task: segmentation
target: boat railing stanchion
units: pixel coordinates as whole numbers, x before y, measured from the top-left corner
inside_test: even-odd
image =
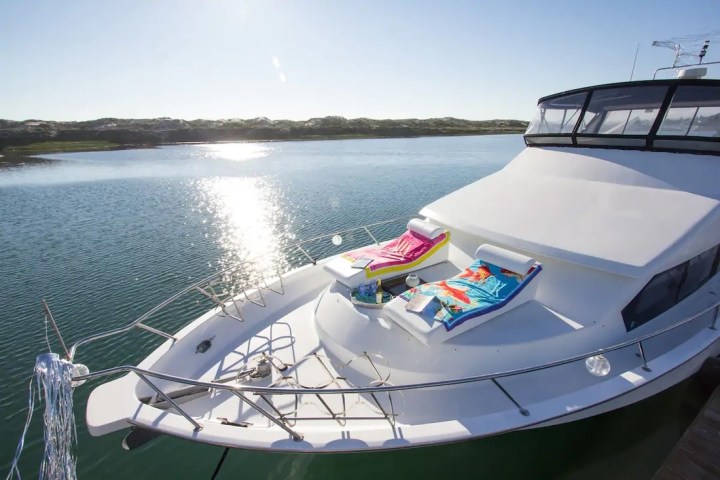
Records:
[[[194,289],[206,297],[218,306],[224,314],[228,316],[241,322],[245,321],[243,320],[240,309],[233,299],[233,304],[235,305],[238,316],[233,315],[227,311],[224,303],[217,295],[211,285],[206,286],[210,289],[210,293],[199,285],[195,285]]]
[[[240,303],[239,305],[237,295],[233,295],[232,299],[231,300],[241,322],[245,320],[242,317],[242,311],[244,307],[245,303],[245,302],[240,299],[239,301]]]
[[[267,418],[272,422],[290,434],[295,441],[302,441],[304,437],[299,433],[294,430],[287,425],[282,418],[279,420],[267,411],[241,393],[239,390],[231,390],[231,392],[258,412]]]
[[[341,426],[345,426],[346,422],[343,419],[347,416],[347,412],[345,400],[345,395],[341,394],[343,409],[340,414],[335,413],[325,400],[322,398],[320,392],[315,395],[318,399],[328,411],[334,420],[335,419]],[[320,356],[315,352],[313,355],[314,357],[324,369],[330,379],[331,383],[341,388],[337,378],[324,362]]]
[[[262,280],[265,287],[265,289],[269,290],[280,295],[284,295],[285,291],[284,290],[284,286],[282,278],[282,274],[277,270],[276,271],[277,277],[279,281],[280,286],[279,290],[272,287],[270,285],[268,282],[266,277],[263,277]],[[272,277],[271,280],[272,282]]]
[[[72,360],[70,353],[67,348],[63,338],[56,323],[47,303],[44,298],[41,300],[45,314],[45,318],[52,326],[66,355],[67,359]]]
[[[312,257],[300,244],[297,244],[296,247],[310,260],[313,265],[315,265],[317,264],[317,260]]]
[[[321,394],[317,393],[315,395],[325,408],[334,420],[336,420],[340,426],[345,426],[346,422],[341,418],[345,418],[343,416],[339,416],[339,415],[335,413],[325,400],[322,398]]]
[[[137,375],[160,396],[180,414],[195,426],[194,430],[197,432],[203,428],[200,424],[191,417],[175,402],[165,393],[148,379],[145,375],[135,370],[136,375]]]
[[[396,426],[395,425],[395,418],[389,414],[388,414],[379,401],[376,396],[374,392],[370,392],[370,395],[373,400],[382,413],[384,418],[389,422],[392,427]]]
[[[364,226],[361,228],[363,228],[376,244],[378,245],[380,244],[378,240],[373,235],[367,227],[368,226]]]
[[[395,419],[394,408],[391,393],[387,391],[388,399],[392,411],[392,415],[388,413],[378,400],[374,392],[370,392],[371,397],[378,407],[382,413],[385,418],[390,424],[393,428],[395,425]],[[368,361],[375,373],[378,377],[378,385],[382,385],[386,384],[386,378],[385,381],[369,355],[366,350],[363,354]]]
[[[496,378],[491,378],[491,380],[501,391],[519,410],[519,413],[524,416],[529,416],[529,411],[520,405],[510,394],[497,380]]]
[[[642,343],[640,340],[637,344],[639,349],[639,353],[643,363],[642,368],[644,371],[649,372],[652,370],[648,367],[646,358],[644,350]]]
[[[245,298],[249,302],[261,307],[265,307],[266,306],[264,300],[264,298],[262,294],[260,286],[256,286],[256,290],[258,293],[260,297],[260,301],[256,300],[258,299],[252,299],[249,294],[248,296],[247,289],[244,287],[240,287]]]
[[[177,341],[176,337],[153,327],[151,327],[142,323],[137,323],[135,326],[139,328],[147,331],[164,337],[168,339],[173,340],[173,342]]]
[[[276,408],[271,399],[267,398],[268,397],[264,394],[256,394],[261,398],[265,401],[265,402],[278,416],[286,425],[290,425],[290,421],[287,419],[286,415],[281,412]]]

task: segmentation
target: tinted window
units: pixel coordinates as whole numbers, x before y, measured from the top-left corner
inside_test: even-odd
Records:
[[[640,295],[635,299],[635,304],[632,310],[632,321],[629,327],[631,329],[641,325],[672,307],[676,302],[684,272],[685,264],[683,264],[674,268],[659,274],[654,277],[642,291]]]
[[[688,263],[686,277],[680,289],[679,295],[679,299],[683,299],[699,288],[712,276],[715,259],[717,255],[718,247],[715,247],[692,259]]]
[[[720,246],[716,246],[682,264],[665,271],[653,277],[637,296],[623,309],[622,314],[626,329],[629,331],[642,325],[648,321],[663,313],[694,292],[718,271],[718,262],[720,258]]]
[[[578,129],[578,133],[583,134],[628,135],[648,135],[667,92],[668,86],[638,86],[632,87],[605,89],[594,91],[590,100],[586,115],[590,113],[595,117],[590,121],[583,121],[583,125]]]
[[[587,93],[579,93],[549,100],[539,104],[535,116],[529,125],[526,134],[568,134],[572,133],[579,118]]]

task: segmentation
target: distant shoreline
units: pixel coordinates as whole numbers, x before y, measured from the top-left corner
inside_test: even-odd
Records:
[[[474,121],[451,118],[389,120],[357,119],[346,119],[342,117],[323,117],[305,121],[271,120],[264,118],[245,120],[236,119],[211,121],[207,120],[188,121],[165,118],[144,120],[128,119],[102,119],[84,122],[57,122],[30,120],[21,122],[0,120],[0,155],[24,157],[41,154],[152,148],[165,145],[247,142],[299,141],[462,136],[505,134],[519,134],[525,131],[528,122],[516,120],[500,120]]]
[[[6,162],[14,158],[23,159],[28,157],[46,154],[92,152],[143,149],[151,149],[163,146],[241,143],[256,143],[302,141],[360,140],[383,139],[416,138],[475,136],[522,134],[525,131],[502,131],[497,132],[458,134],[448,134],[405,136],[332,136],[312,138],[249,140],[230,140],[208,141],[172,142],[153,144],[109,144],[97,142],[46,142],[18,147],[12,147],[0,151],[0,158],[4,157]]]

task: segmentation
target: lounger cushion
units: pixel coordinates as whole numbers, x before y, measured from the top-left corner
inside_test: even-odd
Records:
[[[424,237],[431,240],[435,239],[439,236],[444,233],[444,230],[440,227],[432,223],[415,218],[409,221],[407,225],[408,231],[411,231],[423,236]]]
[[[474,258],[484,260],[486,263],[495,265],[504,269],[524,276],[536,263],[533,258],[496,246],[487,244],[479,245]]]

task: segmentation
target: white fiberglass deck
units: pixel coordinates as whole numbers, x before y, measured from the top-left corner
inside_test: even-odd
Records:
[[[720,226],[720,190],[718,182],[716,156],[602,149],[547,148],[528,148],[504,169],[428,205],[420,212],[447,225],[455,225],[465,231],[493,242],[624,275],[642,277],[667,267],[666,262],[674,260],[667,254],[670,248],[688,248],[687,242],[706,239],[716,243],[716,236],[693,235],[698,227]],[[483,199],[477,208],[466,208],[479,198]],[[683,175],[678,175],[677,168],[683,168]]]
[[[718,332],[707,329],[711,312],[673,332],[644,343],[651,371],[644,371],[635,344],[607,354],[615,374],[602,378],[589,375],[582,360],[539,371],[509,377],[450,386],[374,394],[346,394],[256,395],[246,391],[245,396],[280,419],[304,438],[299,442],[230,391],[201,392],[175,399],[182,409],[203,427],[199,431],[155,396],[153,391],[133,374],[94,390],[88,411],[88,426],[93,434],[103,434],[132,424],[199,441],[245,448],[316,451],[339,451],[392,448],[453,441],[571,419],[614,407],[611,401],[645,384],[646,396],[675,382],[675,376],[658,377],[678,367],[677,378],[698,366],[698,352],[712,353],[718,349]],[[618,332],[598,322],[573,320],[549,308],[537,299],[526,301],[476,328],[429,347],[385,316],[382,309],[358,308],[348,300],[349,290],[329,277],[318,264],[294,272],[284,279],[285,295],[265,292],[266,308],[248,303],[243,310],[244,322],[212,312],[184,329],[173,346],[169,341],[138,367],[198,380],[251,387],[346,389],[353,386],[406,385],[489,374],[557,361],[589,351],[599,344],[617,344]],[[450,261],[419,271],[425,280],[442,279],[457,272],[467,261],[466,253],[453,248]],[[264,353],[274,361],[272,378],[235,382],[236,373],[253,367]],[[152,379],[165,392],[176,392],[188,386]],[[204,353],[195,353],[199,342],[212,338],[212,347]],[[630,397],[615,400],[615,405],[630,401]],[[706,292],[708,307],[715,297]]]

